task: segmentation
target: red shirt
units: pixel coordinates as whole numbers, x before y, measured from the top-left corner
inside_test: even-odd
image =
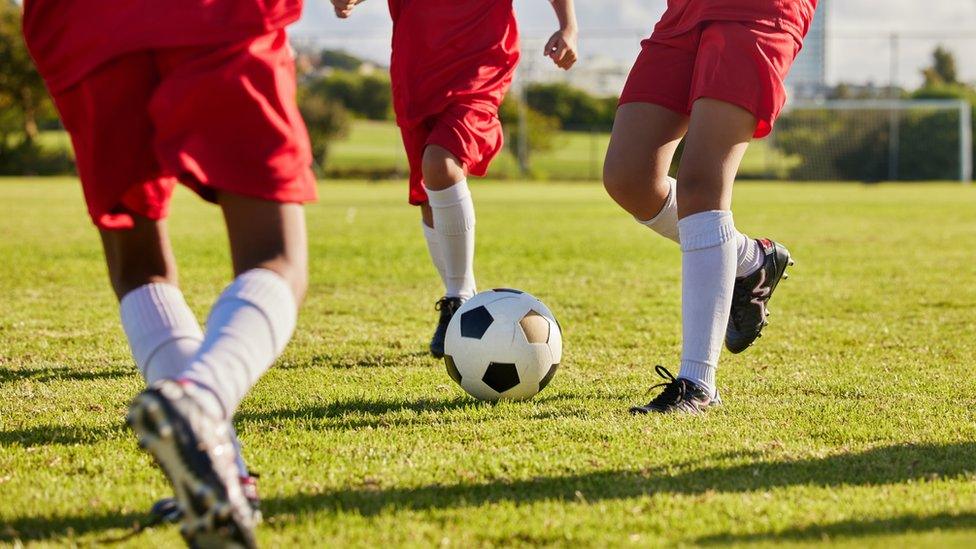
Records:
[[[801,41],[809,29],[817,4],[817,0],[668,0],[667,10],[655,28],[655,33],[662,37],[676,36],[689,31],[705,21],[738,21],[758,23],[785,30]]]
[[[259,36],[283,27],[299,18],[302,10],[302,0],[25,0],[23,26],[25,39],[33,57],[52,92],[56,93],[72,85],[97,66],[119,55],[141,50],[232,42]]]
[[[388,0],[393,23],[391,74],[395,110],[399,126],[409,127],[419,124],[426,118],[441,112],[449,105],[456,102],[479,103],[497,110],[510,84],[520,56],[517,26],[511,0]]]

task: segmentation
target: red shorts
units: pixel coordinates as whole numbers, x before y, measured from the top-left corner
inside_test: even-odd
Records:
[[[98,67],[79,82],[53,97],[74,145],[77,165],[91,219],[102,229],[125,229],[133,227],[132,213],[156,220],[166,217],[174,186],[178,179],[209,201],[216,201],[217,190],[277,202],[304,202],[316,199],[308,134],[297,108],[294,65],[283,29],[244,42],[209,46],[171,48],[125,54]]]
[[[785,78],[801,46],[788,31],[760,24],[718,21],[704,23],[684,34],[664,38],[654,35],[642,42],[642,49],[631,71],[620,99],[620,104],[635,102],[653,103],[678,112],[690,114],[692,103],[704,97],[732,103],[749,111],[758,119],[755,137],[763,137],[769,134],[786,101]]]
[[[502,148],[504,143],[502,127],[497,115],[497,109],[487,105],[454,104],[435,116],[430,117],[419,125],[407,128],[400,127],[410,169],[409,194],[409,202],[414,205],[426,203],[428,199],[423,183],[422,162],[425,149],[429,145],[439,145],[458,158],[467,173],[477,176],[484,176],[492,160]]]

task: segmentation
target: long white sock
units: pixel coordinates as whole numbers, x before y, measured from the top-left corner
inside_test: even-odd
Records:
[[[253,269],[242,274],[221,294],[211,310],[204,340],[201,347],[182,377],[209,389],[215,397],[216,403],[201,403],[216,415],[228,419],[232,417],[242,399],[280,354],[292,336],[297,318],[297,303],[288,283],[278,274],[266,269]]]
[[[658,214],[651,219],[645,221],[635,217],[638,222],[650,228],[659,234],[679,244],[679,237],[676,194],[676,180],[670,177],[667,178],[670,188],[669,193],[664,204]]]
[[[676,180],[668,176],[668,181],[670,185],[670,190],[664,205],[655,217],[647,221],[634,217],[638,222],[650,228],[662,236],[680,244],[676,197]],[[760,268],[764,260],[764,256],[758,242],[741,233],[737,233],[736,239],[737,249],[737,256],[736,277],[742,277],[753,273]]]
[[[679,221],[682,253],[682,353],[679,377],[693,381],[715,395],[715,374],[729,315],[736,268],[736,232],[731,211],[707,211],[685,217]]]
[[[163,283],[152,283],[136,288],[125,295],[120,303],[120,315],[133,357],[140,372],[149,385],[161,379],[175,379],[183,372],[203,340],[203,333],[197,320],[187,304],[179,287]]]
[[[444,256],[441,244],[441,237],[433,228],[429,226],[422,220],[421,224],[430,257],[445,287],[447,286],[447,273]]]
[[[472,199],[466,180],[461,180],[449,188],[437,191],[427,190],[428,200],[433,213],[434,229],[439,236],[444,261],[446,285],[446,296],[466,299],[475,295],[476,287],[473,266],[475,244],[475,213]]]
[[[175,379],[180,377],[198,351],[203,340],[203,333],[199,324],[178,287],[163,283],[153,283],[136,288],[125,295],[120,304],[120,317],[136,364],[148,386],[162,379]],[[238,468],[242,476],[248,476],[248,469],[242,458],[241,445],[232,427],[231,435],[236,449]]]

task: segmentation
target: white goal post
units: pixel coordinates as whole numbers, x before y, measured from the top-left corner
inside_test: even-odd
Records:
[[[916,100],[843,100],[799,101],[788,103],[779,126],[786,129],[774,131],[773,141],[778,142],[780,133],[788,142],[779,143],[798,156],[808,155],[806,162],[813,177],[845,172],[834,165],[846,161],[848,165],[857,160],[840,158],[845,154],[849,156],[861,150],[866,162],[875,161],[878,174],[870,177],[879,180],[925,179],[925,150],[934,151],[932,163],[952,158],[951,177],[939,175],[932,179],[955,179],[967,184],[973,180],[973,119],[972,106],[964,100],[948,99],[920,99]]]

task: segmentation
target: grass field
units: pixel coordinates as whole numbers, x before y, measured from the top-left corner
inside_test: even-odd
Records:
[[[353,120],[347,137],[331,143],[327,169],[337,174],[362,173],[364,168],[374,173],[398,172],[405,174],[408,168],[399,131],[393,122]],[[609,134],[598,132],[559,132],[552,136],[552,150],[532,154],[531,170],[538,179],[596,179],[601,176],[603,159],[609,142]],[[769,140],[757,140],[748,149],[740,170],[740,176],[748,178],[767,178],[772,174],[782,174],[795,162],[769,146]],[[519,179],[519,168],[515,158],[507,149],[497,156],[491,167],[490,175],[496,178]],[[48,150],[61,150],[70,147],[70,140],[64,131],[49,131],[42,134],[41,143]]]
[[[398,169],[406,172],[407,166],[399,131],[392,122],[380,122],[364,120],[355,120],[347,137],[332,144],[328,164],[330,170],[342,171],[367,166],[371,169]],[[558,132],[552,136],[551,149],[533,154],[531,160],[531,169],[539,179],[595,179],[601,177],[603,160],[609,141],[609,132]],[[781,172],[792,165],[792,161],[768,145],[768,141],[757,140],[750,147],[740,169],[740,176],[752,178],[766,178],[771,173]],[[518,165],[514,156],[506,150],[492,163],[490,176],[510,179],[519,177]]]
[[[828,540],[846,546],[971,546],[976,544],[976,336],[976,189],[952,185],[742,184],[737,192],[736,221],[744,232],[775,237],[790,245],[798,263],[772,302],[773,322],[759,346],[740,356],[724,356],[719,375],[725,406],[700,417],[629,417],[625,408],[648,399],[654,363],[675,367],[679,350],[679,254],[674,244],[652,236],[611,205],[597,184],[474,184],[479,213],[478,272],[481,287],[510,286],[530,290],[548,303],[562,322],[566,344],[563,365],[549,388],[531,402],[491,405],[474,402],[453,385],[442,366],[424,353],[439,290],[425,255],[416,212],[405,206],[403,184],[328,184],[321,185],[322,201],[308,208],[313,264],[309,297],[292,346],[244,403],[236,419],[248,461],[261,475],[266,520],[258,534],[265,546],[626,546],[818,544]],[[126,536],[153,500],[167,494],[167,485],[123,424],[124,409],[142,384],[128,356],[94,232],[89,226],[76,185],[68,178],[0,180],[0,544],[89,545]],[[180,191],[171,225],[185,292],[200,318],[230,276],[218,212]],[[175,527],[156,527],[121,542],[119,546],[174,546],[180,541]]]

